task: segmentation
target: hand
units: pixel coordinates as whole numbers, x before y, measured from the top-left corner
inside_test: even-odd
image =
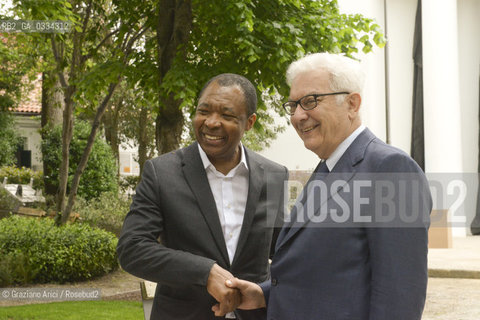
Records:
[[[227,313],[235,310],[241,301],[240,291],[236,289],[225,286],[225,280],[233,278],[233,275],[228,271],[222,268],[218,265],[214,264],[210,271],[209,277],[207,281],[207,291],[220,303],[215,306],[219,306],[215,310],[211,310],[215,312],[215,316],[223,316]]]
[[[225,286],[238,289],[241,293],[241,302],[238,306],[237,309],[251,310],[266,307],[265,297],[264,297],[262,289],[259,285],[249,281],[241,280],[237,278],[225,280]],[[217,304],[212,307],[212,311],[215,312],[221,308],[221,304]]]

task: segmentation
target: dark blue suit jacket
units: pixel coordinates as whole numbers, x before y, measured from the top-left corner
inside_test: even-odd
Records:
[[[405,320],[421,319],[426,294],[427,278],[427,251],[429,216],[432,204],[428,184],[422,171],[407,154],[380,141],[366,128],[348,148],[331,173],[324,177],[312,176],[310,183],[324,181],[330,192],[326,195],[317,190],[314,197],[311,192],[306,198],[315,198],[312,212],[305,214],[299,210],[292,215],[294,222],[285,224],[277,240],[276,250],[271,267],[271,280],[261,284],[267,303],[268,319],[292,319]],[[394,218],[384,222],[381,218],[389,215]],[[364,221],[374,215],[372,222]],[[412,221],[410,212],[416,212]]]

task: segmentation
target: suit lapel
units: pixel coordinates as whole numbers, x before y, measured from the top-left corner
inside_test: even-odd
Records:
[[[332,182],[338,179],[342,179],[342,183],[336,191],[332,192],[328,192],[328,197],[325,199],[320,199],[320,201],[314,204],[314,208],[311,213],[315,214],[319,211],[321,207],[327,203],[331,197],[338,193],[342,191],[344,186],[352,179],[355,173],[353,170],[352,172],[348,172],[342,173],[341,177],[335,174],[320,174],[316,178],[312,179],[312,181],[320,179],[324,181],[326,186],[330,186]],[[289,228],[281,231],[285,232],[283,238],[279,239],[277,246],[277,249],[287,242],[307,224],[310,222],[309,216],[304,212],[305,205],[298,206],[299,210],[296,215],[296,221],[292,221]],[[310,191],[310,193],[306,195],[306,199],[313,197]],[[315,172],[312,176],[316,176]]]
[[[264,182],[264,167],[256,159],[255,154],[246,148],[244,148],[249,169],[249,181],[248,194],[246,206],[241,230],[237,246],[232,264],[236,261],[247,241],[254,218]]]
[[[342,191],[344,186],[353,178],[356,173],[355,166],[364,159],[366,149],[369,143],[376,138],[367,127],[348,148],[340,159],[331,173],[334,174],[320,174],[319,176],[324,179],[325,184],[329,187],[334,181],[339,179],[345,182],[333,193],[328,192],[328,198],[319,200],[319,203],[316,203],[313,211],[315,213],[334,195]],[[294,221],[290,223],[290,228],[284,226],[277,242],[276,250],[291,239],[296,234],[309,222],[308,216],[298,211],[296,217],[303,216],[306,218],[302,221]],[[315,180],[315,172],[309,180],[309,182]],[[300,210],[303,211],[303,206],[299,206]]]
[[[183,149],[182,150],[182,162],[185,178],[197,200],[198,205],[209,227],[218,249],[224,261],[225,265],[230,266],[228,254],[218,214],[215,202],[201,158],[198,149],[197,143],[193,143],[193,144]]]
[[[304,193],[306,192],[306,188],[304,186],[304,188],[296,200],[295,203],[290,212],[290,220],[285,222],[282,228],[279,233],[275,248],[277,250],[280,245],[284,243],[284,239],[289,232],[295,221],[297,216],[297,207],[301,204],[305,197]],[[320,164],[319,164],[312,175],[310,177],[305,185],[306,186],[314,179],[315,173],[317,170]]]

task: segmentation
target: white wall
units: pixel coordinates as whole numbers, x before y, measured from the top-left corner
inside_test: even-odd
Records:
[[[120,151],[119,154],[119,169],[120,175],[137,175],[137,177],[140,173],[140,170],[139,165],[137,161],[135,161],[135,157],[137,156],[136,152],[124,152]]]
[[[423,18],[424,71],[426,168],[427,172],[477,172],[478,163],[480,50],[480,0],[423,0],[423,6],[427,11]],[[384,4],[387,6],[387,16],[388,76],[390,111],[390,143],[410,153],[413,76],[413,60],[412,53],[417,0],[338,0],[341,11],[345,13],[360,13],[375,20],[385,30]],[[385,100],[385,50],[376,48],[374,52],[360,57],[367,73],[366,86],[362,108],[363,121],[379,138],[386,140]],[[285,165],[290,169],[311,169],[318,160],[313,154],[306,151],[293,129],[289,128],[269,149],[263,152],[266,156]],[[474,203],[477,191],[473,187],[468,190],[467,202]],[[465,235],[465,228],[454,228],[453,235],[460,236]],[[464,213],[467,217],[473,214],[471,209]]]
[[[461,132],[461,144],[463,159],[463,168],[464,172],[477,172],[478,159],[479,105],[480,55],[480,0],[462,0],[458,2],[458,36],[459,60],[460,62],[459,67],[460,75],[459,80],[460,84]]]
[[[361,60],[367,76],[361,110],[362,121],[380,138],[386,140],[385,91],[385,60],[384,49],[374,47],[373,53],[367,55],[360,53],[357,55]],[[300,139],[291,125],[289,125],[284,133],[280,134],[277,140],[272,143],[271,147],[261,152],[265,156],[273,160],[286,166],[291,170],[307,170],[314,169],[319,161],[318,157],[313,153],[305,148],[301,139]],[[354,0],[339,0],[340,12],[350,14],[361,13],[367,17],[374,18],[376,23],[384,28],[384,13],[383,1],[373,0],[366,0],[362,1]],[[278,118],[277,121],[282,123],[286,120]],[[404,87],[409,87],[405,83]]]
[[[425,167],[427,172],[462,172],[461,128],[460,115],[459,73],[457,1],[453,0],[438,1],[434,0],[422,0],[422,30],[424,105],[425,133]]]
[[[387,10],[388,70],[390,113],[390,143],[410,153],[413,79],[413,38],[417,0],[386,0]],[[469,172],[476,172],[478,159],[478,88],[480,61],[480,0],[462,0],[458,2],[458,44],[460,95],[460,103],[461,141],[457,142],[461,147],[463,170]],[[359,54],[367,74],[366,85],[362,107],[363,122],[381,139],[386,140],[385,97],[385,49],[374,48],[374,52],[367,55]],[[293,169],[309,169],[314,167],[318,160],[314,154],[304,149],[302,141],[298,138],[293,128],[288,127],[285,133],[281,134],[268,150],[261,152],[266,156]],[[344,13],[360,13],[375,20],[385,31],[384,0],[338,0],[340,10]],[[437,51],[452,45],[439,42]],[[435,155],[435,161],[442,161],[442,157]],[[441,77],[441,69],[437,70],[436,76]],[[446,127],[442,130],[447,133],[450,128]],[[436,134],[431,139],[440,139]],[[442,94],[434,91],[433,95]],[[425,121],[436,121],[431,118]],[[427,61],[432,59],[426,56]]]
[[[376,135],[381,139],[385,141],[386,137],[385,80],[385,50],[374,46],[372,53],[364,54],[359,47],[359,52],[356,56],[360,59],[366,74],[366,79],[361,110],[362,122]],[[374,20],[384,31],[385,30],[383,1],[373,0],[366,0],[362,1],[354,0],[338,0],[340,12],[348,14],[361,14]]]
[[[417,0],[389,0],[387,3],[387,19],[389,66],[390,108],[390,116],[391,144],[403,150],[410,154],[411,136],[412,114],[413,78],[413,47],[415,20]]]
[[[119,171],[120,175],[140,175],[140,168],[138,163],[136,160],[138,157],[138,151],[134,141],[128,140],[126,141],[128,142],[120,144],[119,149]]]
[[[31,150],[31,157],[32,170],[39,171],[43,170],[41,152],[40,148],[41,144],[41,136],[38,130],[41,128],[40,121],[39,117],[17,116],[15,119],[16,123],[16,127],[20,136],[27,138],[26,150]]]

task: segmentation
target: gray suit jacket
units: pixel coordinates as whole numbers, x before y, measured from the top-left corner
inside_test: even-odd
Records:
[[[277,219],[282,219],[283,197],[283,181],[287,179],[286,168],[264,158],[246,148],[246,157],[249,168],[249,189],[244,219],[236,252],[232,263],[230,263],[213,195],[198,150],[197,142],[187,147],[161,156],[146,162],[141,181],[137,188],[130,210],[125,219],[117,250],[121,266],[127,271],[137,276],[158,283],[152,311],[151,319],[215,319],[211,308],[216,302],[207,292],[206,285],[210,270],[215,262],[239,278],[258,282],[266,280],[269,276],[268,258],[273,251],[272,238],[276,237],[273,227]],[[245,319],[254,318],[258,312],[246,312],[252,316]]]
[[[268,319],[369,320],[410,320],[421,319],[426,293],[427,277],[427,240],[429,219],[432,203],[427,180],[419,167],[407,154],[382,142],[366,129],[356,139],[346,151],[331,173],[322,175],[313,175],[311,181],[320,186],[325,185],[330,193],[315,192],[308,195],[306,199],[313,197],[312,211],[302,216],[302,210],[310,210],[308,206],[299,207],[292,216],[296,217],[292,223],[286,224],[279,235],[271,267],[271,279],[261,284],[268,306]],[[366,217],[373,217],[372,223],[361,222]],[[391,217],[391,221],[387,223],[382,222],[385,217]]]

